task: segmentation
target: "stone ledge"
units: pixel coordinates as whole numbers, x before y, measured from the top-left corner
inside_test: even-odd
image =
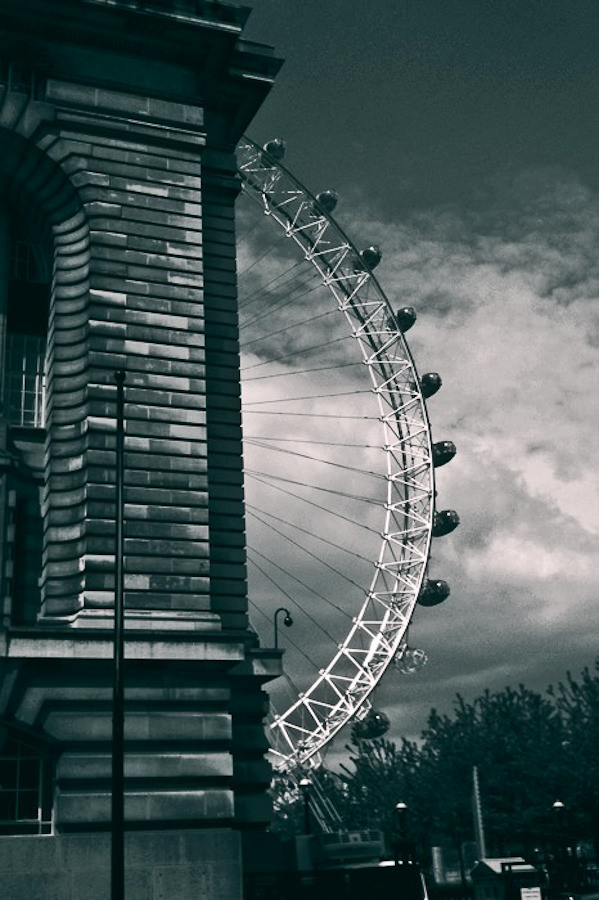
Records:
[[[48,79],[46,90],[46,100],[53,103],[64,104],[87,110],[92,109],[146,119],[150,122],[173,123],[186,128],[203,129],[204,122],[203,109],[199,106],[175,102],[122,91],[117,91],[53,79]]]
[[[124,802],[125,808],[125,820],[129,822],[179,820],[232,819],[234,812],[233,794],[230,790],[207,790],[132,792],[125,792]],[[57,799],[57,819],[63,827],[68,824],[111,822],[111,799],[110,792],[77,792],[72,794],[61,791]]]
[[[183,778],[220,778],[231,777],[233,773],[233,764],[231,754],[223,752],[164,752],[160,751],[143,753],[126,751],[124,757],[124,778],[164,779]],[[111,779],[112,759],[110,755],[86,754],[80,752],[68,753],[62,755],[58,763],[56,776],[59,781],[71,779]],[[261,765],[267,768],[269,764],[265,762]]]
[[[139,630],[131,634],[125,625],[125,659],[130,660],[213,662],[229,665],[242,662],[246,655],[245,645],[218,632],[218,616],[211,616],[215,633],[203,639],[197,632],[201,628],[209,631],[210,619],[202,625],[197,621],[197,631],[190,630],[178,635],[167,633],[168,624],[163,621],[158,612],[154,611],[145,616],[139,616],[148,620],[146,633],[140,631],[143,626],[135,625]],[[6,646],[2,655],[11,660],[47,660],[51,659],[108,660],[113,659],[113,639],[111,633],[106,631],[113,620],[108,611],[100,611],[100,615],[92,617],[93,621],[89,628],[73,629],[53,636],[39,633],[50,629],[42,628],[5,633],[4,639]],[[107,629],[93,633],[90,628],[99,629],[105,621]],[[190,622],[197,620],[198,616],[190,616]]]

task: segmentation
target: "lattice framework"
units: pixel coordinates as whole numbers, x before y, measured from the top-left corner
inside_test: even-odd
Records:
[[[352,717],[362,718],[370,710],[369,697],[394,657],[405,649],[406,633],[424,580],[429,555],[434,512],[434,473],[430,427],[423,395],[414,362],[391,305],[364,258],[320,202],[303,187],[280,162],[246,138],[238,147],[238,168],[244,189],[300,248],[334,298],[359,347],[378,404],[386,461],[386,491],[380,549],[370,587],[349,631],[326,668],[321,669],[311,686],[284,712],[274,714],[269,724],[274,767],[283,772],[314,763],[322,749]]]

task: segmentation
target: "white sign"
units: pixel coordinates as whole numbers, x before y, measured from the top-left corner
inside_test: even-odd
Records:
[[[520,887],[520,894],[521,900],[542,900],[541,893],[541,888],[537,886],[535,887]]]

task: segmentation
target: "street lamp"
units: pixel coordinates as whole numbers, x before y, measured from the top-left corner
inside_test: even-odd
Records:
[[[555,861],[554,876],[558,887],[565,889],[570,886],[571,877],[568,847],[567,824],[567,809],[564,803],[559,800],[555,800],[551,808],[554,831],[554,857]]]
[[[287,627],[291,627],[293,624],[293,620],[288,610],[284,607],[280,607],[275,611],[274,618],[274,648],[278,650],[278,618],[280,614],[284,614],[283,624]]]
[[[299,781],[299,785],[302,795],[303,801],[304,823],[304,833],[308,836],[311,832],[310,812],[309,803],[309,793],[311,786],[311,780],[305,777]]]
[[[560,855],[564,855],[565,845],[565,832],[566,806],[561,800],[555,800],[551,807],[556,843],[556,851],[559,851]]]
[[[407,829],[409,811],[406,803],[402,801],[395,804],[393,815],[393,820],[394,838],[393,842],[394,854],[394,860],[396,867],[400,862],[406,862],[408,854]]]

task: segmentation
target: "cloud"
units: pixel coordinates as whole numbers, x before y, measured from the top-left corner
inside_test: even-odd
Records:
[[[444,374],[443,402],[435,403],[433,421],[450,426],[453,421],[482,458],[485,454],[518,472],[531,494],[552,495],[564,513],[582,519],[589,528],[599,528],[596,471],[587,452],[592,447],[599,402],[595,392],[598,264],[590,250],[599,230],[597,203],[574,179],[568,191],[565,174],[544,172],[541,179],[520,177],[511,194],[497,188],[501,200],[484,215],[446,211],[440,222],[432,211],[396,228],[388,223],[362,223],[363,229],[387,238],[381,276],[390,297],[404,296],[418,307],[421,320],[409,337],[418,364],[432,364]],[[540,194],[531,193],[536,183]]]

